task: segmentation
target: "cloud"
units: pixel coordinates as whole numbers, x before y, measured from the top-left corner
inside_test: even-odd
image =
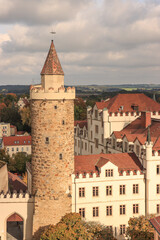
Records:
[[[105,82],[118,83],[139,81],[148,82],[155,82],[159,83],[160,68],[159,64],[160,60],[159,54],[160,42],[160,1],[143,0],[83,0],[79,1],[71,0],[53,0],[31,0],[0,0],[2,8],[0,17],[0,21],[4,29],[4,24],[11,24],[9,29],[4,33],[0,33],[0,56],[1,54],[0,67],[1,74],[0,81],[0,85],[3,79],[14,82],[22,83],[22,79],[28,83],[33,79],[40,80],[39,74],[44,63],[48,50],[51,37],[50,32],[53,30],[57,32],[54,38],[56,48],[65,73],[65,77],[68,84],[81,83],[92,84],[97,82],[102,85]]]

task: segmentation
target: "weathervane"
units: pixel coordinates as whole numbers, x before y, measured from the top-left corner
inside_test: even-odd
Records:
[[[49,32],[53,35],[57,33],[53,31]],[[53,39],[52,38],[52,40],[53,40]]]

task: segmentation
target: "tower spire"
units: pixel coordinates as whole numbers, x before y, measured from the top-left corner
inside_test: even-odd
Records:
[[[56,51],[53,41],[52,39],[51,42],[51,43],[49,51],[45,62],[41,72],[41,75],[64,75],[63,69],[62,68],[58,57]]]

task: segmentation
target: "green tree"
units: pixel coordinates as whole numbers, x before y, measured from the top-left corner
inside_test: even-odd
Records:
[[[87,116],[86,113],[87,115],[87,111],[86,104],[82,98],[77,98],[76,100],[75,98],[74,111],[74,119],[77,120],[85,120]]]
[[[8,165],[10,161],[10,157],[8,153],[6,153],[4,149],[0,149],[0,160],[6,162]]]
[[[24,152],[19,152],[15,154],[14,154],[12,158],[10,159],[9,168],[14,172],[19,173],[21,174],[26,172],[26,162],[31,162],[31,155],[29,155]]]
[[[149,222],[148,220],[152,217],[145,218],[145,216],[141,216],[139,217],[135,218],[130,218],[128,224],[129,225],[127,229],[127,235],[133,240],[153,240],[154,238],[153,228]]]
[[[11,107],[7,107],[2,109],[0,113],[0,117],[2,122],[4,122],[12,124],[16,126],[18,130],[23,130],[23,125],[21,119],[20,113],[19,113],[17,108],[13,106]]]
[[[109,240],[114,240],[114,238],[112,232],[106,227],[96,223],[90,223],[92,222],[87,223],[81,219],[80,215],[77,213],[69,213],[62,217],[61,221],[55,225],[51,225],[42,230],[40,237],[36,237],[36,239],[45,240],[104,240],[102,239]]]

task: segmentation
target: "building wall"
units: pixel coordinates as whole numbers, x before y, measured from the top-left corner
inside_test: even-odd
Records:
[[[33,219],[34,221],[33,227],[34,227],[33,231],[37,230],[40,226],[44,226],[50,224],[56,224],[64,214],[71,212],[71,188],[72,184],[71,179],[71,175],[74,169],[74,105],[73,100],[64,100],[32,100],[31,103],[32,129],[32,192],[35,197],[35,207]]]
[[[24,236],[23,240],[31,240],[32,238],[32,227],[33,207],[33,198],[30,198],[28,194],[27,193],[25,194],[22,193],[18,194],[16,192],[12,194],[14,195],[8,194],[6,196],[2,194],[0,196],[0,234],[1,240],[6,240],[7,228],[7,220],[12,214],[16,213],[22,217],[24,222],[23,227]]]
[[[15,146],[6,146],[6,150],[11,157],[12,155],[17,153],[20,152],[24,152],[30,155],[31,153],[31,145],[15,145],[17,146],[13,145]]]
[[[88,173],[84,178],[80,173],[79,177],[72,176],[73,191],[72,204],[72,212],[79,212],[79,208],[85,208],[85,220],[90,221],[96,221],[108,226],[112,226],[114,234],[117,233],[118,239],[124,239],[123,236],[119,236],[120,225],[124,225],[127,227],[128,222],[129,218],[134,216],[137,217],[145,214],[145,190],[144,175],[139,173],[139,170],[135,176],[131,171],[130,175],[125,175],[128,173],[125,173],[121,176],[118,171],[118,168],[114,165],[109,162],[101,168],[101,172],[98,178],[94,173],[93,177],[89,177]],[[105,177],[105,169],[113,169],[114,173],[114,177]],[[106,186],[112,186],[112,196],[106,196]],[[106,206],[112,206],[112,216],[106,216]],[[93,207],[99,207],[99,217],[93,217]],[[99,196],[94,197],[92,193],[93,189],[97,185],[99,189]],[[139,194],[133,194],[133,184],[138,184],[139,188]],[[133,204],[138,204],[139,210],[138,214],[133,214]],[[79,197],[79,188],[85,188],[85,197]],[[125,205],[126,214],[120,215],[120,205]],[[120,185],[125,185],[125,195],[120,195]]]
[[[4,136],[10,136],[11,135],[10,130],[10,123],[0,123],[0,138],[2,138]]]
[[[92,108],[88,108],[87,111],[87,119],[88,127],[87,134],[88,138],[84,140],[88,141],[88,152],[81,150],[80,147],[76,146],[75,149],[75,153],[80,155],[91,154],[98,154],[102,152],[107,153],[108,151],[106,145],[106,139],[109,138],[113,131],[120,131],[130,123],[140,116],[141,116],[141,112],[137,112],[131,113],[130,112],[126,113],[119,113],[121,112],[113,113],[109,113],[107,109],[99,110],[96,105]],[[159,112],[151,112],[151,117],[154,118],[160,119],[160,115]],[[75,134],[75,139],[77,140],[84,141],[82,136]],[[95,139],[98,139],[98,147],[96,147],[95,143]],[[95,132],[95,126],[98,125],[98,133]],[[117,150],[112,150],[111,152],[115,153],[119,152],[118,148]]]
[[[3,191],[5,194],[8,190],[8,175],[7,164],[6,164],[0,168],[0,193]]]

